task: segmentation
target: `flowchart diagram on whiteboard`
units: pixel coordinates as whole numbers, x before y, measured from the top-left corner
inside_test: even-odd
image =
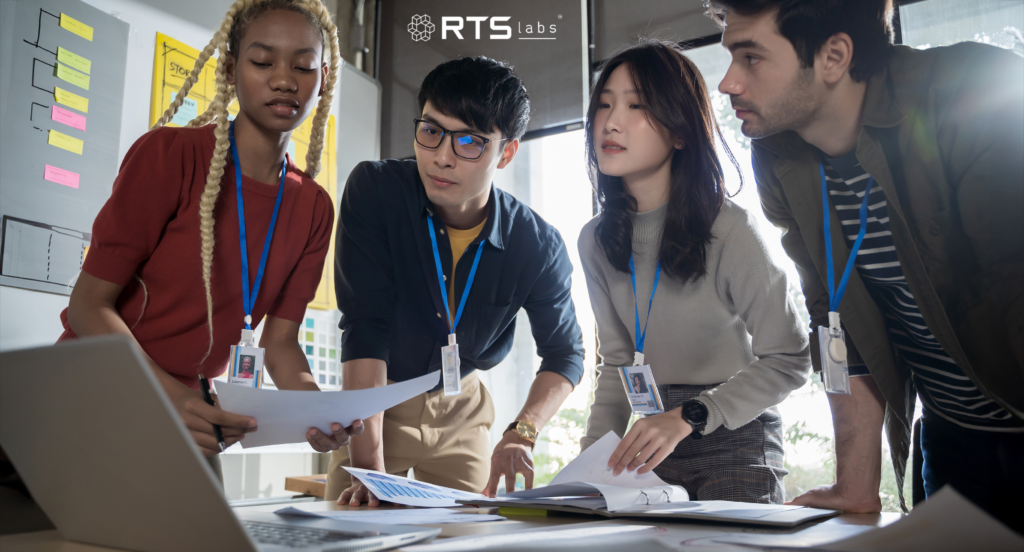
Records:
[[[109,195],[116,177],[129,24],[77,0],[15,0],[0,3],[0,52],[0,90],[4,90],[0,112],[0,233],[0,285],[66,294],[87,253],[93,220]]]

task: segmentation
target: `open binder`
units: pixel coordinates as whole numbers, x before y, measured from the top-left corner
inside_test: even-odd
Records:
[[[760,504],[726,501],[690,501],[687,491],[680,486],[669,485],[652,473],[638,475],[634,472],[624,472],[616,476],[606,467],[608,459],[620,440],[613,432],[609,432],[562,470],[549,486],[516,492],[494,498],[475,498],[456,501],[466,505],[529,508],[595,515],[612,518],[629,517],[685,519],[695,520],[784,527],[791,527],[808,521],[838,516],[840,511],[785,505]]]

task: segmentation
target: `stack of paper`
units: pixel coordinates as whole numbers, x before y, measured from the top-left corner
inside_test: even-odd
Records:
[[[809,520],[836,516],[840,511],[808,508],[796,506],[757,504],[723,501],[690,501],[687,492],[679,486],[668,485],[653,473],[642,475],[625,471],[616,476],[607,467],[607,462],[620,440],[613,432],[609,432],[563,469],[549,486],[511,493],[494,499],[458,499],[461,504],[510,506],[593,514],[609,517],[663,517],[777,526],[792,526]]]

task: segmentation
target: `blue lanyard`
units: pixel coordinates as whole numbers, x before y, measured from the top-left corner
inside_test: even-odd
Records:
[[[837,289],[834,283],[832,245],[830,231],[830,218],[827,185],[823,164],[819,158],[819,166],[821,179],[825,242],[829,300],[829,307],[831,312],[838,312],[839,305],[843,297],[858,253],[866,233],[869,196],[873,183],[873,176],[869,178],[860,210],[860,229]]]
[[[629,264],[634,297],[636,348],[636,352],[643,353],[648,323],[655,293],[660,279],[661,269],[660,258],[657,263],[655,277],[648,309],[647,317],[642,332],[641,331],[639,320],[639,314],[637,305],[635,265],[632,253],[631,254]]]
[[[471,288],[474,280],[481,257],[483,248],[483,240],[480,241],[477,250],[457,311],[454,323],[452,322],[447,295],[447,291],[436,238],[435,233],[435,228],[431,217],[428,215],[427,220],[439,285],[441,289],[441,295],[446,316],[448,320],[451,334],[454,334],[461,317]],[[454,277],[454,266],[453,268],[453,279]]]
[[[245,316],[245,329],[251,329],[251,315],[259,290],[264,273],[272,237],[282,201],[287,169],[287,160],[282,161],[281,180],[271,221],[266,236],[261,258],[256,277],[251,293],[249,287],[249,269],[246,230],[242,189],[242,175],[232,123],[229,129],[229,136],[235,175],[240,244],[242,268],[243,309]]]

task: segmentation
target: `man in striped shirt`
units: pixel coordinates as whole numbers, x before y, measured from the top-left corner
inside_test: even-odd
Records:
[[[1024,532],[1024,476],[1018,465],[1024,456],[1024,59],[989,45],[963,44],[921,51],[891,45],[890,0],[711,0],[711,13],[724,26],[723,43],[734,59],[718,90],[729,95],[745,134],[753,138],[754,171],[765,215],[784,231],[783,244],[799,271],[813,327],[828,326],[829,299],[825,244],[831,244],[836,280],[843,271],[861,229],[862,202],[866,205],[866,226],[846,291],[838,307],[849,350],[850,396],[829,395],[836,435],[837,482],[799,496],[793,503],[865,512],[879,511],[881,427],[884,423],[900,488],[908,454],[915,390],[924,405],[921,441],[924,463],[922,474],[926,496],[948,484],[1019,532]],[[822,202],[828,206],[831,223],[826,237]]]

